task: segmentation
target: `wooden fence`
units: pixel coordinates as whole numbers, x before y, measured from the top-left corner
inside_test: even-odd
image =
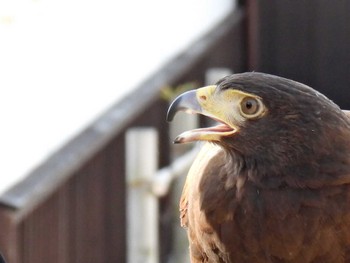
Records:
[[[80,134],[64,146],[28,175],[25,179],[1,196],[0,201],[0,248],[9,263],[27,263],[126,262],[126,227],[125,152],[125,132],[129,127],[151,126],[157,128],[160,137],[159,156],[160,167],[169,164],[169,146],[168,125],[165,120],[168,103],[161,100],[159,95],[160,89],[166,85],[174,85],[193,80],[203,82],[205,70],[209,67],[227,67],[237,72],[245,70],[246,60],[244,11],[239,8],[232,13],[223,21],[145,81],[131,94],[107,111]],[[169,197],[164,197],[160,201],[159,237],[161,241],[160,262],[166,262],[172,245],[172,234],[168,232],[170,221],[167,216]]]

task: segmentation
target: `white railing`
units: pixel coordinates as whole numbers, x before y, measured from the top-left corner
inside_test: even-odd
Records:
[[[198,147],[195,147],[182,156],[178,158],[169,166],[158,170],[158,134],[156,129],[152,128],[133,128],[128,131],[126,136],[127,178],[127,231],[128,263],[159,263],[158,254],[159,254],[158,225],[159,220],[158,202],[159,198],[167,194],[173,180],[177,177],[186,174],[198,151]]]

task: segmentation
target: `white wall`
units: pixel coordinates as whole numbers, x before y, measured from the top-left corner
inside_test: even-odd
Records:
[[[140,1],[80,0],[0,0],[0,127],[1,131],[0,142],[0,192],[12,185],[26,174],[52,152],[77,133],[112,104],[129,92],[148,75],[206,31],[234,7],[233,0],[158,0]]]

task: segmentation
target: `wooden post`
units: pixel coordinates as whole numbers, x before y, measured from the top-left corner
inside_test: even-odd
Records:
[[[127,185],[127,252],[128,263],[159,263],[158,230],[158,198],[150,192],[150,184],[158,168],[158,135],[156,130],[152,128],[134,128],[127,131],[126,136],[126,163]]]

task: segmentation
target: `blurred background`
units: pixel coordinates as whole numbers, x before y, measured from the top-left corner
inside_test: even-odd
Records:
[[[186,232],[179,227],[178,202],[186,172],[197,151],[196,145],[172,145],[172,140],[179,132],[207,123],[204,119],[183,115],[170,124],[165,121],[166,112],[170,102],[180,92],[213,83],[226,74],[250,71],[260,71],[293,79],[309,85],[325,94],[345,109],[350,109],[349,97],[350,59],[350,2],[327,0],[202,0],[152,1],[12,0],[0,0],[0,116],[1,120],[0,153],[2,161],[0,167],[0,249],[10,263],[71,262],[188,262]]]

